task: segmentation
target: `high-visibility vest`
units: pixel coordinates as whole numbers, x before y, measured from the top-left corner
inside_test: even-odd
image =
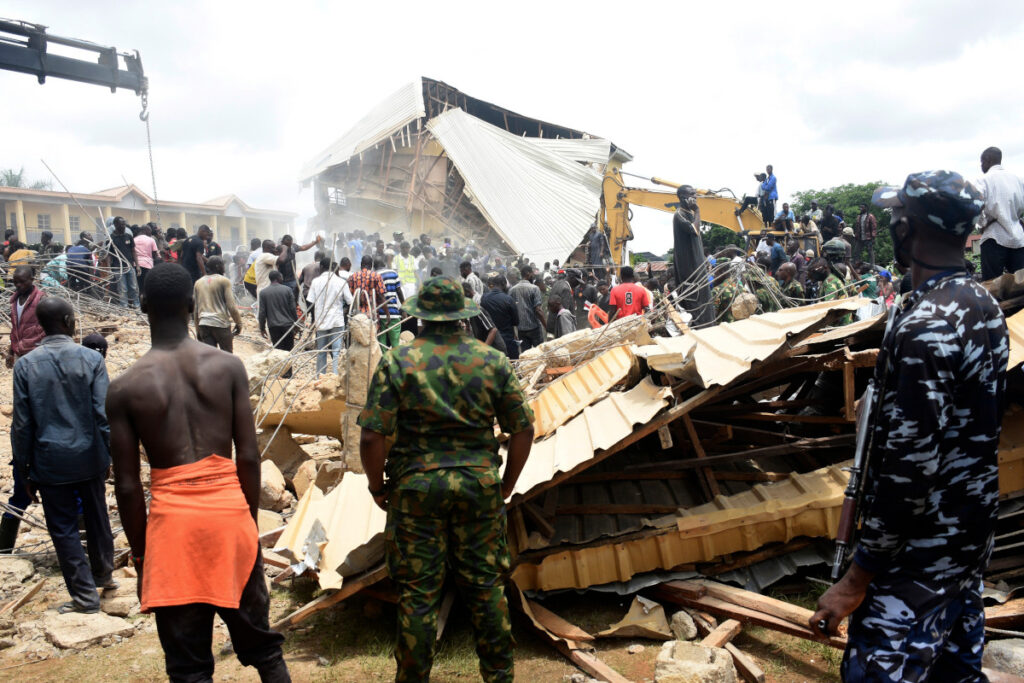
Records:
[[[250,266],[246,273],[244,277],[244,282],[250,284],[255,285],[257,284],[257,280],[255,272],[255,260]]]
[[[395,269],[403,285],[416,284],[416,258],[410,254],[408,257],[403,257],[400,253],[394,257]]]

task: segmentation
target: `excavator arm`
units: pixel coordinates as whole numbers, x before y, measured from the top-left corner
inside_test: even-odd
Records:
[[[144,74],[139,53],[118,52],[116,48],[101,46],[91,42],[48,34],[45,26],[19,21],[0,19],[0,68],[35,75],[41,85],[49,76],[110,87],[113,93],[118,88],[133,90],[137,95],[146,95],[148,88],[148,81]],[[74,48],[98,55],[95,60],[79,59],[51,52],[48,48],[52,44]]]

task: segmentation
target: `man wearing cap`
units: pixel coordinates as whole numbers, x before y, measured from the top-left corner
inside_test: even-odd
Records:
[[[873,204],[893,210],[891,228],[896,261],[911,270],[915,288],[896,313],[884,337],[874,373],[879,407],[871,413],[869,435],[870,458],[865,480],[860,536],[847,573],[821,597],[810,627],[820,634],[820,621],[833,634],[843,617],[852,614],[841,672],[844,680],[986,680],[981,668],[985,621],[981,595],[982,574],[991,554],[999,494],[997,457],[1008,354],[1008,331],[998,303],[965,272],[963,245],[985,203],[982,191],[955,172],[933,171],[909,175],[902,188],[882,187],[874,193]]]
[[[504,500],[511,496],[533,441],[533,416],[507,356],[467,335],[459,321],[479,314],[478,304],[464,297],[462,286],[453,278],[441,276],[427,281],[418,295],[406,300],[402,311],[424,321],[424,331],[411,343],[385,352],[372,378],[367,402],[357,421],[362,428],[360,455],[374,502],[388,512],[385,535],[387,568],[398,592],[398,633],[395,651],[398,681],[429,681],[437,630],[437,615],[449,567],[471,615],[482,679],[491,682],[513,681],[512,639],[503,575],[509,569]],[[498,474],[501,462],[494,430],[494,419],[509,437],[504,477]],[[385,439],[397,431],[397,441],[388,453]]]

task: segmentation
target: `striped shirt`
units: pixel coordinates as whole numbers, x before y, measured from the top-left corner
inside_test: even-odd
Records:
[[[398,293],[401,287],[401,281],[396,271],[387,268],[377,271],[383,283],[386,294],[386,298],[388,305],[388,310],[392,316],[397,316],[400,312],[400,302],[398,297]]]

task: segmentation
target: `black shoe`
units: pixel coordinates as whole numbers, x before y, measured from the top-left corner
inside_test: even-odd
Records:
[[[68,602],[58,606],[57,610],[59,614],[75,613],[92,614],[98,613],[100,609],[98,605],[94,607],[85,607],[73,601]]]
[[[0,554],[12,554],[20,525],[20,520],[12,517],[3,517],[0,521]]]

